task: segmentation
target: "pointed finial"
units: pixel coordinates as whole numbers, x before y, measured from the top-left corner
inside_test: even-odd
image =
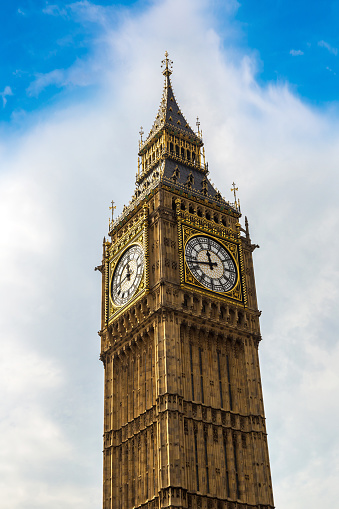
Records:
[[[108,207],[110,208],[108,209],[112,211],[112,218],[111,220],[113,224],[114,211],[116,208],[115,204],[114,206],[114,202],[112,199],[111,203],[111,207]]]
[[[162,60],[161,65],[162,69],[164,66],[165,68],[163,71],[163,75],[168,76],[170,76],[172,73],[173,61],[172,62],[169,58],[168,60],[168,53],[166,50],[165,54],[165,58],[166,59]]]
[[[144,133],[143,128],[141,125],[139,133],[141,138],[141,142],[143,142],[143,141],[142,137]]]
[[[237,209],[237,204],[236,191],[238,191],[238,188],[237,188],[235,183],[233,182],[232,184],[233,188],[231,188],[231,191],[235,192],[234,193],[234,202]]]
[[[198,131],[199,134],[200,132],[200,123],[199,118],[197,115],[196,124]]]

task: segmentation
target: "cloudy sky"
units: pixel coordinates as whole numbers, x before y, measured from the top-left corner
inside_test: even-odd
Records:
[[[73,1],[16,0],[2,1],[0,21],[0,85],[1,333],[0,496],[3,509],[100,509],[101,501],[103,370],[99,359],[100,275],[92,269],[100,263],[103,236],[107,234],[110,200],[115,199],[118,214],[133,195],[140,125],[149,131],[160,103],[163,84],[160,63],[166,49],[174,63],[172,81],[177,100],[192,127],[199,115],[212,182],[231,200],[231,182],[236,181],[243,214],[248,216],[252,240],[261,246],[254,254],[263,341],[260,352],[275,502],[278,508],[307,509],[336,506],[339,473],[338,410],[339,375],[338,251],[339,208],[338,201],[339,121],[338,93],[339,1],[309,2],[302,0],[243,0]]]

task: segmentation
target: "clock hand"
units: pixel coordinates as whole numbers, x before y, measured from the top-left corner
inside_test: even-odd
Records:
[[[133,273],[133,271],[131,271],[127,273],[125,277],[121,280],[120,285],[121,285],[127,278],[129,282],[130,278],[130,277]]]
[[[190,262],[197,263],[207,265],[209,265],[211,268],[211,264],[213,266],[217,266],[217,262],[209,262],[208,260],[208,262],[191,259],[186,260]],[[212,268],[213,270],[213,267]]]
[[[208,262],[210,267],[210,270],[213,270],[213,264],[211,260],[211,256],[209,252],[210,251],[206,251],[206,254],[208,258]],[[216,263],[215,265],[217,265]]]

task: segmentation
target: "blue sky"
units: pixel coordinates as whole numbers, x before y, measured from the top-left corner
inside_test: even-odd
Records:
[[[303,98],[310,100],[313,104],[322,105],[329,101],[336,101],[338,97],[338,78],[336,74],[338,70],[339,22],[339,5],[338,1],[308,2],[299,0],[275,1],[263,0],[258,2],[244,1],[236,14],[236,18],[241,22],[245,40],[249,48],[258,50],[260,61],[259,75],[261,82],[280,80],[289,82]]]
[[[65,71],[76,62],[81,62],[90,57],[94,50],[93,45],[100,45],[100,32],[102,28],[99,20],[84,19],[79,10],[72,7],[82,2],[51,2],[31,0],[2,2],[0,28],[1,38],[0,77],[0,91],[2,95],[1,120],[7,122],[17,119],[17,113],[38,110],[46,107],[61,99],[70,101],[74,95],[89,94],[98,83],[94,77],[83,76],[82,82],[74,85],[65,78]],[[311,103],[320,107],[337,100],[338,91],[339,5],[337,1],[312,2],[300,1],[276,1],[262,0],[255,2],[245,0],[234,7],[232,24],[236,29],[236,37],[231,41],[236,55],[238,50],[256,54],[258,82],[262,84],[270,82],[288,82],[297,94]],[[95,1],[91,5],[106,6],[107,14],[116,25],[120,23],[125,11],[147,11],[152,3],[144,1]],[[229,15],[225,26],[223,16],[218,16],[219,29],[228,39]],[[211,2],[210,10],[218,15],[224,11],[218,2]]]
[[[277,507],[296,509],[317,509],[321,506],[336,507],[339,472],[338,407],[339,378],[338,299],[339,206],[338,201],[339,119],[337,84],[339,2],[200,0],[164,0],[135,2],[22,0],[2,3],[0,22],[0,319],[0,384],[3,393],[0,414],[0,478],[1,508],[10,509],[97,509],[101,508],[103,372],[99,357],[100,276],[92,269],[101,262],[102,240],[107,233],[110,203],[113,198],[119,215],[134,193],[140,125],[147,134],[158,110],[164,83],[160,65],[166,49],[174,62],[172,84],[179,106],[193,129],[199,115],[211,180],[226,199],[232,200],[232,182],[236,183],[243,213],[248,219],[252,242],[261,246],[253,253],[261,322],[260,357],[275,502]]]

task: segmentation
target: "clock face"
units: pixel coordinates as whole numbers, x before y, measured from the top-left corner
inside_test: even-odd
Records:
[[[218,242],[206,236],[195,236],[188,241],[186,245],[185,252],[186,262],[193,276],[204,286],[210,290],[217,292],[226,292],[231,290],[235,285],[237,281],[237,272],[235,264],[232,257],[224,246]]]
[[[115,306],[122,306],[128,302],[137,290],[144,271],[144,253],[142,248],[138,245],[133,245],[127,249],[118,262],[115,268],[111,284],[111,298]]]

